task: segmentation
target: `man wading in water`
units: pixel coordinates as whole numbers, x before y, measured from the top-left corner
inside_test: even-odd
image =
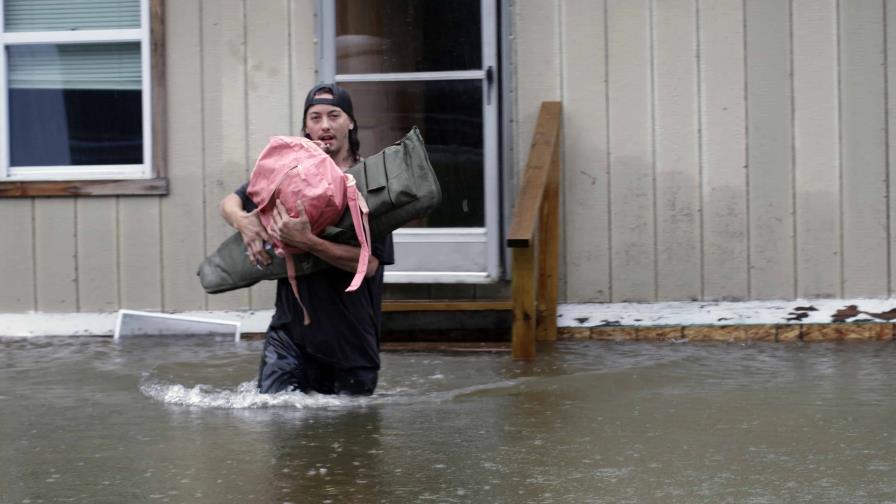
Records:
[[[252,263],[261,266],[270,265],[270,258],[264,248],[272,236],[290,246],[306,250],[331,266],[298,278],[299,295],[314,320],[311,325],[303,325],[303,313],[287,278],[277,280],[275,311],[266,334],[257,387],[261,393],[274,393],[289,389],[326,394],[372,394],[376,386],[380,366],[379,345],[383,283],[383,267],[394,262],[392,235],[371,242],[371,253],[364,281],[355,292],[344,292],[357,268],[360,248],[326,241],[314,235],[300,203],[298,218],[292,218],[280,209],[275,211],[272,225],[266,230],[255,212],[256,206],[247,195],[248,182],[221,200],[220,211],[224,219],[241,234]],[[345,171],[360,160],[357,127],[350,94],[334,84],[322,84],[311,89],[304,102],[303,134],[324,149],[341,169]]]

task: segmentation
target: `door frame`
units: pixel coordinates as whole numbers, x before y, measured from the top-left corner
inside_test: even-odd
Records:
[[[485,254],[484,260],[473,261],[477,268],[464,268],[472,263],[466,259],[463,252],[453,251],[437,255],[444,261],[456,260],[455,264],[447,264],[443,271],[425,267],[418,270],[399,270],[389,267],[385,273],[385,281],[392,283],[491,283],[500,280],[504,256],[501,248],[503,207],[501,195],[502,178],[500,169],[501,147],[499,122],[501,97],[499,71],[503,58],[498,45],[498,34],[502,21],[498,16],[498,0],[480,0],[480,11],[482,38],[482,68],[474,70],[369,74],[336,74],[335,21],[335,0],[317,0],[318,60],[318,80],[322,82],[412,82],[439,80],[482,80],[483,124],[483,170],[485,221],[482,228],[405,228],[393,232],[397,256],[401,250],[428,246],[470,248],[468,253]]]

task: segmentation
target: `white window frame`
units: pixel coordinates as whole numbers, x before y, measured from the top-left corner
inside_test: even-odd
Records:
[[[385,281],[391,283],[492,283],[500,279],[502,256],[499,151],[500,147],[498,120],[499,95],[496,75],[500,59],[497,50],[498,0],[481,0],[480,5],[480,16],[482,24],[482,69],[478,70],[363,74],[336,74],[335,23],[335,0],[318,0],[319,24],[318,28],[319,36],[318,72],[321,82],[405,82],[441,80],[482,80],[483,125],[485,222],[483,227],[455,228],[404,228],[392,232],[396,250],[396,265],[386,269]],[[414,257],[400,257],[403,250],[415,250],[430,245],[435,247],[446,266],[445,270],[436,271],[415,267]],[[486,74],[489,67],[493,73],[488,83]]]
[[[150,0],[140,0],[140,28],[130,29],[84,30],[29,32],[2,32],[4,25],[4,6],[0,0],[0,126],[0,182],[9,182],[146,179],[153,178],[153,140],[152,73]],[[140,42],[141,63],[143,150],[143,163],[122,165],[84,165],[11,167],[9,136],[7,60],[7,47],[16,45],[97,43],[100,42]]]

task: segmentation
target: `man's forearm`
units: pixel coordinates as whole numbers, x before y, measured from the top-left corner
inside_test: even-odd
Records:
[[[271,264],[271,259],[265,251],[265,242],[270,242],[270,237],[256,214],[247,212],[243,209],[243,202],[241,198],[232,192],[223,198],[219,205],[219,210],[222,217],[228,224],[240,233],[247,248],[250,261],[254,264],[265,266]]]
[[[222,199],[219,205],[219,210],[222,217],[231,227],[238,229],[238,219],[246,213],[243,207],[241,199],[235,194],[231,193]]]
[[[315,236],[305,246],[306,251],[318,257],[328,263],[340,269],[351,272],[356,271],[361,251],[359,247],[331,242]],[[370,277],[375,273],[379,265],[378,259],[374,256],[370,254],[365,276]]]

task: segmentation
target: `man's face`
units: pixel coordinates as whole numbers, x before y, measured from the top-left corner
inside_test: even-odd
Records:
[[[307,112],[305,122],[305,133],[313,140],[319,141],[325,144],[324,150],[331,155],[347,152],[348,148],[348,133],[354,125],[348,115],[341,109],[333,105],[317,104],[310,107]],[[333,98],[332,94],[324,93],[315,96],[319,98]]]

